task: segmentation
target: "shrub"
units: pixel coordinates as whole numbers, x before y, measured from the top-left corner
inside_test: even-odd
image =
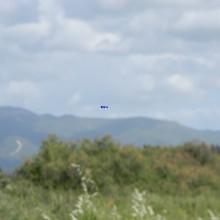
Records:
[[[7,177],[6,176],[0,168],[0,188],[5,188],[8,184],[9,182],[9,178]]]
[[[213,155],[210,146],[204,143],[196,142],[190,142],[188,143],[187,143],[183,146],[184,150],[200,163],[202,165],[204,165],[212,162],[213,160]]]

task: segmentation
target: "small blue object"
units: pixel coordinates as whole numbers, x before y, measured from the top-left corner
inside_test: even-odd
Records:
[[[101,109],[108,109],[110,107],[106,106],[103,106],[102,104]]]

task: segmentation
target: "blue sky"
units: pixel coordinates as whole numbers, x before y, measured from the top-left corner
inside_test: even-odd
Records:
[[[68,114],[96,117],[118,117],[145,116],[179,121],[184,124],[198,128],[220,129],[220,100],[219,96],[220,84],[220,4],[219,0],[92,0],[75,1],[71,0],[0,0],[0,58],[1,62],[0,75],[0,105],[8,105],[24,107],[39,113]],[[100,110],[100,105],[109,105],[110,109],[106,111]]]

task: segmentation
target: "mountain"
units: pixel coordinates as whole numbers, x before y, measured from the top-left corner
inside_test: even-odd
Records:
[[[84,138],[94,138],[103,136],[109,134],[116,140],[126,144],[133,144],[141,146],[145,144],[156,145],[167,145],[169,146],[176,145],[195,139],[218,145],[220,144],[220,131],[205,131],[193,129],[179,124],[175,122],[163,120],[159,120],[148,118],[140,117],[117,119],[106,119],[84,118],[67,115],[58,117],[51,115],[39,115],[27,110],[21,108],[5,107],[0,107],[0,166],[2,169],[7,171],[12,169],[18,165],[25,158],[36,153],[39,149],[41,142],[50,134],[55,134],[65,140],[78,140]]]

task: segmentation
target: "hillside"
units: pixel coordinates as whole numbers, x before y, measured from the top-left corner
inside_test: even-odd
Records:
[[[139,146],[146,144],[153,145],[177,145],[193,139],[201,140],[213,144],[220,144],[220,132],[208,131],[202,131],[186,127],[174,122],[141,117],[117,119],[106,119],[84,118],[68,115],[57,117],[50,115],[39,115],[24,109],[8,107],[0,107],[0,166],[7,170],[9,170],[13,168],[25,158],[38,152],[40,143],[50,134],[55,134],[65,140],[78,140],[84,138],[92,138],[101,137],[107,134],[111,135],[116,140],[124,144],[133,144]],[[20,141],[21,146],[17,145]]]

